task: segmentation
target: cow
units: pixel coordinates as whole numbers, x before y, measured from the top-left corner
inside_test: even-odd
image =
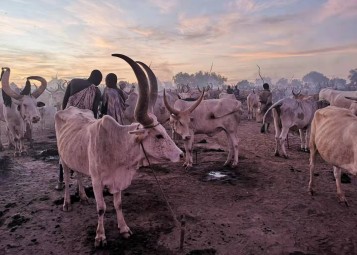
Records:
[[[32,131],[33,127],[32,124],[39,122],[41,118],[39,112],[37,108],[37,104],[36,100],[45,90],[47,83],[45,79],[39,76],[31,76],[27,77],[27,80],[37,80],[41,82],[40,87],[31,93],[31,90],[24,89],[20,94],[10,88],[9,84],[10,68],[6,67],[2,68],[3,72],[2,83],[2,88],[7,95],[13,99],[18,101],[19,108],[20,114],[25,123],[26,128],[26,132],[25,136],[30,140],[30,147],[33,148]]]
[[[239,140],[237,134],[237,128],[240,121],[241,113],[241,102],[235,99],[213,99],[203,100],[204,91],[196,102],[189,102],[181,100],[177,100],[173,108],[169,103],[164,89],[164,99],[165,105],[171,114],[170,119],[170,124],[173,130],[180,135],[184,141],[185,155],[186,156],[184,165],[186,169],[192,167],[192,150],[194,138],[194,134],[205,134],[212,136],[221,131],[225,131],[228,141],[229,151],[227,159],[224,165],[228,165],[232,162],[233,167],[238,164],[238,144]]]
[[[42,130],[45,130],[46,128],[46,124],[50,124],[49,127],[52,128],[54,127],[54,118],[55,114],[57,111],[57,107],[53,106],[48,106],[46,105],[42,102],[37,102],[37,106],[41,117],[40,124]]]
[[[164,96],[160,93],[159,93],[155,104],[154,107],[154,114],[157,118],[158,122],[162,124],[166,123],[169,120],[170,114],[167,110],[164,104],[163,97]],[[128,123],[132,123],[135,121],[134,114],[135,106],[137,102],[138,97],[138,93],[132,92],[128,97],[128,98],[125,102],[126,106],[127,106],[124,112],[124,116]],[[169,95],[168,97],[170,102],[173,103],[177,100],[177,97],[173,96],[174,95]]]
[[[336,182],[338,199],[348,205],[347,201],[341,187],[341,169],[343,169],[354,175],[357,175],[357,116],[348,109],[341,108],[333,106],[330,106],[316,111],[311,125],[310,148],[310,178],[308,188],[311,195],[314,195],[313,180],[317,151],[325,161],[333,166],[334,175]]]
[[[259,109],[259,96],[255,93],[254,89],[252,92],[248,94],[247,98],[248,114],[248,118],[249,120],[255,118],[256,118],[258,109]]]
[[[236,100],[236,98],[234,94],[229,94],[225,92],[221,92],[219,95],[219,99],[229,99]]]
[[[327,106],[328,104],[325,100],[318,101],[310,97],[302,99],[286,98],[280,100],[272,105],[266,112],[263,117],[263,124],[265,123],[265,119],[268,113],[272,111],[273,115],[275,130],[275,138],[276,142],[275,151],[275,156],[279,156],[279,147],[280,145],[284,157],[288,158],[285,146],[285,142],[290,128],[295,126],[299,129],[301,144],[301,151],[308,152],[308,137],[310,129],[310,125],[313,117],[316,110]]]
[[[103,189],[105,185],[113,195],[115,208],[117,213],[118,227],[123,237],[128,237],[132,234],[123,217],[121,201],[121,192],[130,185],[136,170],[140,167],[158,163],[163,160],[174,162],[178,162],[183,153],[174,143],[152,113],[148,113],[148,109],[152,108],[156,96],[154,85],[150,82],[150,96],[149,94],[148,81],[144,72],[137,63],[127,56],[120,54],[112,54],[112,56],[118,57],[126,61],[134,71],[138,81],[139,95],[135,111],[135,117],[138,123],[123,126],[119,124],[111,117],[107,115],[100,119],[95,119],[92,111],[80,109],[72,106],[64,110],[58,111],[55,116],[55,126],[58,149],[61,161],[63,165],[65,178],[65,189],[63,211],[71,211],[71,206],[69,192],[69,169],[91,177],[94,192],[97,206],[98,224],[95,240],[95,246],[106,245],[106,239],[104,227],[104,217],[106,206],[103,196]],[[88,201],[79,174],[78,179],[81,200]]]
[[[18,105],[13,102],[11,98],[5,93],[2,88],[2,95],[4,102],[3,114],[5,122],[7,127],[9,143],[14,145],[15,149],[14,156],[25,154],[26,152],[24,148],[24,144],[25,126],[24,122],[18,110]]]
[[[334,90],[329,88],[325,88],[320,90],[319,95],[319,99],[322,100],[327,100],[330,104],[331,106],[335,106],[344,108],[348,109],[352,103],[354,101],[347,98],[345,97],[352,97],[357,98],[357,91],[344,91]]]

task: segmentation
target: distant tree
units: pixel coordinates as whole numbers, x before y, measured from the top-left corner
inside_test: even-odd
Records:
[[[209,73],[210,72],[204,72],[200,71],[193,74],[183,73],[181,72],[177,74],[173,77],[175,84],[188,84],[191,86],[205,87],[208,85],[218,86],[223,85],[226,80],[227,82],[227,78],[213,72]]]
[[[314,71],[311,72],[307,74],[302,78],[303,82],[315,84],[327,84],[329,80],[328,78],[321,73]]]
[[[357,85],[357,68],[350,70],[349,73],[348,77],[351,82],[351,85]]]
[[[238,86],[238,89],[243,90],[248,90],[253,89],[253,85],[255,85],[251,83],[247,80],[243,80],[239,81],[236,85]]]

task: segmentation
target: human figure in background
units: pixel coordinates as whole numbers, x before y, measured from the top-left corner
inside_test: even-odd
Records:
[[[228,86],[226,91],[228,95],[229,94],[233,94],[233,88],[232,90],[231,86]]]
[[[238,85],[236,85],[233,91],[233,95],[234,94],[236,99],[239,100],[239,96],[240,90],[238,89]]]
[[[69,82],[67,87],[65,93],[62,105],[62,109],[65,109],[70,106],[74,106],[83,109],[87,109],[92,110],[95,118],[99,117],[98,116],[98,110],[99,104],[101,100],[101,93],[98,87],[102,80],[102,74],[100,71],[95,69],[91,73],[88,79],[73,79]],[[60,164],[59,177],[57,186],[56,187],[57,190],[61,190],[64,188],[63,175],[63,169],[61,163]]]
[[[106,86],[103,93],[102,99],[101,114],[104,115],[108,115],[114,118],[119,124],[124,125],[123,118],[124,118],[124,114],[123,113],[125,109],[125,100],[123,95],[123,91],[117,87],[117,77],[114,73],[110,73],[106,76],[105,80]]]
[[[270,90],[269,84],[268,83],[264,83],[263,86],[263,91],[259,93],[259,100],[261,104],[260,111],[261,116],[265,116],[264,115],[272,104],[272,93]],[[261,133],[264,133],[268,132],[269,126],[273,121],[273,118],[271,110],[267,115],[265,119],[265,124],[262,125],[261,129]]]

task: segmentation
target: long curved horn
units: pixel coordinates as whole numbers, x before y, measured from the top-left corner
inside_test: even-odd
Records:
[[[144,72],[136,62],[130,58],[125,55],[121,54],[112,54],[112,56],[121,58],[129,64],[133,70],[138,81],[138,98],[137,103],[135,109],[134,116],[136,120],[137,121],[145,127],[150,126],[155,121],[148,115],[149,97],[149,93],[148,81],[146,76]]]
[[[203,99],[205,92],[204,88],[202,92],[202,93],[199,99],[192,105],[186,110],[184,111],[187,112],[192,113],[193,110],[200,104]]]
[[[164,103],[167,109],[171,114],[177,115],[181,112],[177,110],[170,106],[170,105],[167,100],[166,96],[166,92],[164,88],[164,94],[163,92],[164,97],[163,100],[164,98]]]
[[[153,109],[155,105],[158,95],[158,88],[157,79],[150,67],[149,67],[144,63],[139,61],[135,61],[139,64],[144,68],[148,76],[150,82],[150,86],[149,103],[149,112],[150,110],[153,114]]]
[[[197,88],[199,92],[202,92],[199,87],[197,84]]]
[[[10,88],[9,84],[10,68],[6,67],[2,68],[2,78],[1,80],[2,88],[7,95],[14,99],[19,100],[23,98],[23,95],[21,95],[14,91]]]
[[[26,79],[32,79],[40,81],[41,83],[40,87],[31,94],[34,98],[38,98],[45,90],[47,86],[47,82],[43,77],[37,76],[30,76]]]
[[[67,86],[64,85],[68,85],[68,81],[67,80],[63,80],[65,81],[60,85],[61,90],[66,91]]]

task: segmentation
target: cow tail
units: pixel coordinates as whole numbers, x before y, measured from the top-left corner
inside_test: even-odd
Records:
[[[282,100],[284,99],[282,99],[280,100],[272,105],[273,106],[270,106],[266,112],[263,117],[263,124],[265,124],[265,120],[268,113],[273,109],[280,107],[282,104]]]

